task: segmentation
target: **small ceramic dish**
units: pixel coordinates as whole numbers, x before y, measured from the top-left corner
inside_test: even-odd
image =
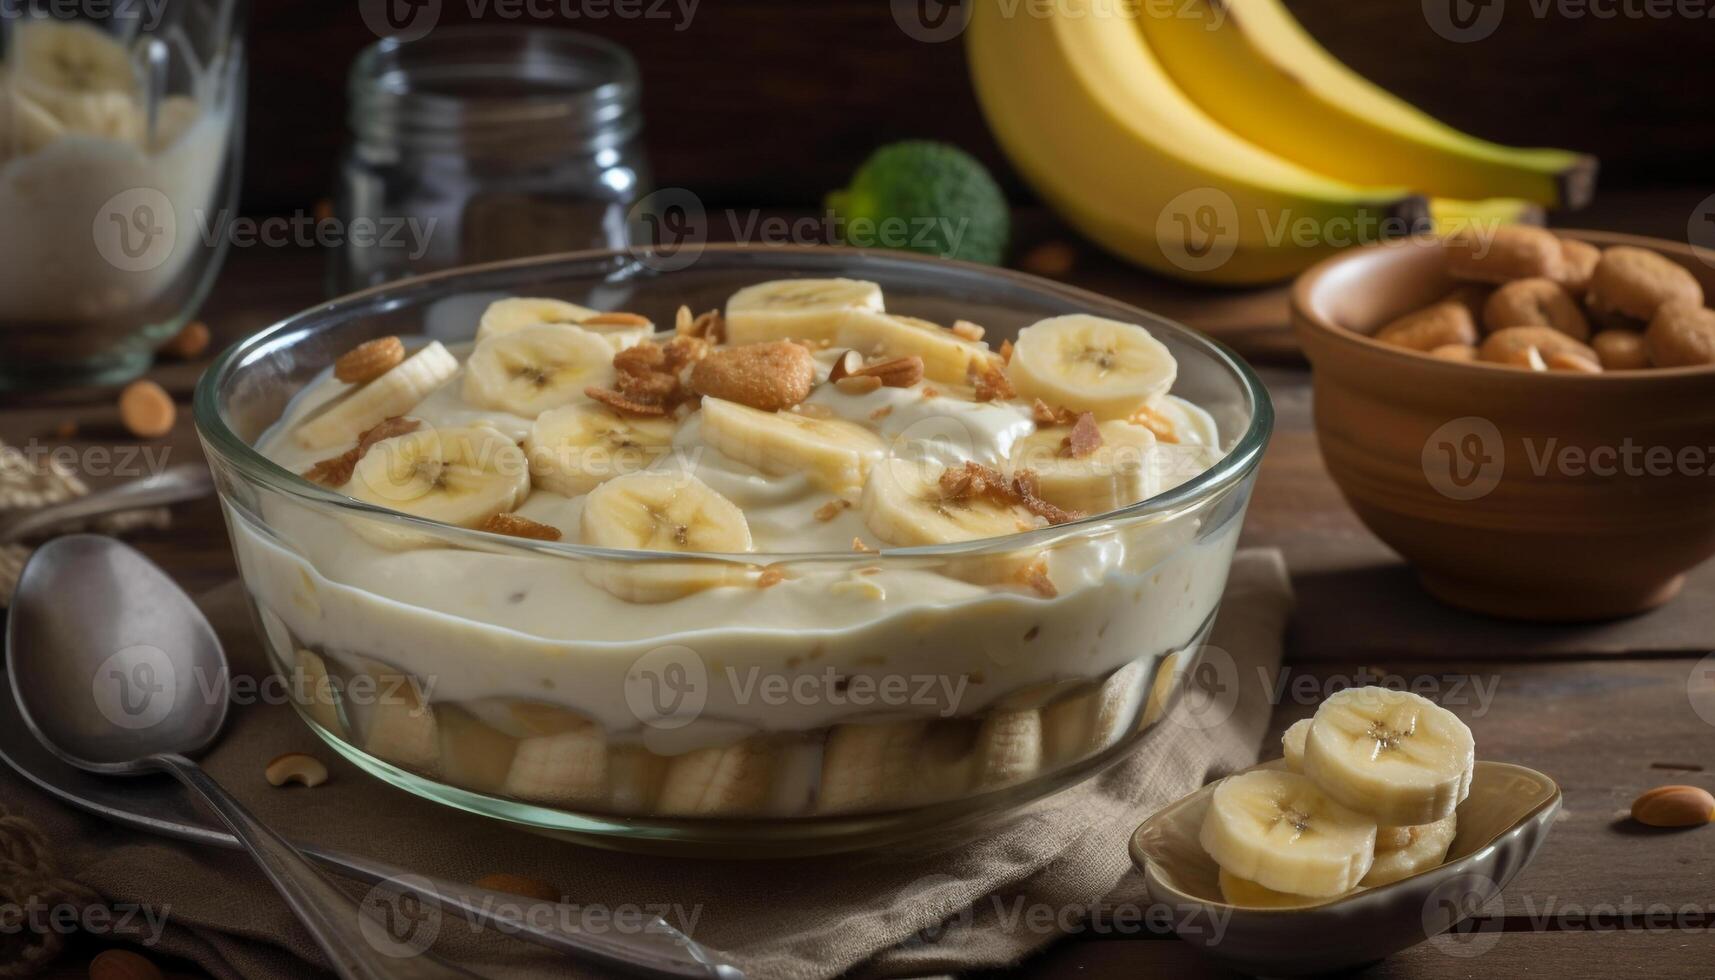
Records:
[[[1373,963],[1439,935],[1488,905],[1514,876],[1528,864],[1543,843],[1562,804],[1557,783],[1539,772],[1513,764],[1479,761],[1469,797],[1458,807],[1458,831],[1445,862],[1435,869],[1317,905],[1285,909],[1237,907],[1224,901],[1217,881],[1218,867],[1199,845],[1198,836],[1215,783],[1157,811],[1134,833],[1129,850],[1145,878],[1152,901],[1174,908],[1176,923],[1193,923],[1195,931],[1182,930],[1181,937],[1214,957],[1241,970],[1265,976],[1293,976],[1347,969]],[[1254,768],[1284,768],[1277,760]]]
[[[1592,375],[1564,372],[1534,373],[1491,364],[1451,362],[1381,343],[1369,335],[1394,318],[1444,296],[1454,288],[1439,241],[1417,239],[1347,250],[1304,273],[1293,288],[1291,320],[1313,369],[1315,430],[1328,471],[1364,524],[1418,569],[1424,586],[1444,602],[1492,615],[1529,620],[1588,621],[1639,613],[1677,595],[1687,571],[1715,554],[1715,494],[1710,493],[1715,437],[1715,366],[1618,371]],[[1628,245],[1651,249],[1687,269],[1715,297],[1715,257],[1679,242],[1555,228],[1556,234],[1601,246]]]

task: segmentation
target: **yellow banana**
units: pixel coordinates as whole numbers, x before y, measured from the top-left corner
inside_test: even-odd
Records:
[[[1515,197],[1553,208],[1581,208],[1594,191],[1595,158],[1567,150],[1514,148],[1478,139],[1445,125],[1355,73],[1321,47],[1277,0],[1185,0],[1168,5],[1139,4],[1140,41],[1153,50],[1174,82],[1211,117],[1254,145],[1318,172],[1357,183],[1402,182],[1424,193],[1455,198]]]
[[[1064,217],[1103,246],[1140,264],[1172,276],[1220,283],[1259,283],[1290,277],[1339,246],[1410,233],[1427,217],[1426,201],[1400,187],[1366,187],[1323,176],[1244,141],[1201,110],[1176,86],[1148,48],[1127,6],[1090,0],[1063,0],[1042,17],[996,2],[976,3],[966,37],[976,90],[992,130],[1021,173]]]

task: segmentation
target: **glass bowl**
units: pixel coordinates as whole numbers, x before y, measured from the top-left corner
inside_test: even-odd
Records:
[[[573,253],[449,271],[379,287],[302,312],[224,352],[199,383],[194,408],[246,588],[269,654],[306,722],[338,751],[379,778],[443,803],[599,845],[699,853],[779,855],[865,847],[996,818],[1092,774],[1149,735],[1191,672],[1215,614],[1273,414],[1262,384],[1234,354],[1190,329],[1089,293],[1005,270],[891,253],[817,247],[708,246],[676,269],[623,251]],[[487,303],[511,295],[549,296],[671,323],[676,308],[716,309],[737,289],[770,279],[839,276],[879,282],[891,313],[984,323],[994,344],[1044,317],[1082,311],[1144,324],[1179,361],[1174,393],[1208,410],[1221,429],[1221,460],[1172,489],[1118,511],[1001,538],[872,552],[671,556],[497,536],[374,508],[283,469],[252,449],[302,389],[358,342],[395,333],[411,342],[469,340]],[[627,602],[591,583],[685,580],[731,582],[665,602]],[[1019,569],[1045,560],[1056,589],[1012,587]]]

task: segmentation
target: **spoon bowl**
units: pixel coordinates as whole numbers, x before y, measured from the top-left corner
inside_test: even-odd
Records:
[[[95,772],[120,776],[160,770],[148,757],[169,753],[196,755],[213,742],[224,724],[228,707],[229,668],[218,638],[200,610],[170,578],[138,552],[112,538],[82,534],[53,539],[37,550],[20,578],[9,617],[6,640],[8,677],[26,723],[41,742],[70,764]]]

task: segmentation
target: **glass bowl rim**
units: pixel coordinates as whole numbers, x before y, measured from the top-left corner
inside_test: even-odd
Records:
[[[318,327],[305,326],[305,319],[330,315],[349,305],[391,292],[430,292],[463,278],[504,271],[639,259],[648,252],[640,247],[581,250],[457,267],[393,281],[333,298],[290,315],[224,349],[200,376],[193,397],[193,421],[205,447],[239,471],[247,481],[310,504],[416,528],[438,538],[478,550],[638,563],[771,565],[825,563],[873,564],[885,560],[950,558],[1046,547],[1063,540],[1169,520],[1186,510],[1237,485],[1257,469],[1274,427],[1274,410],[1265,385],[1245,361],[1223,343],[1182,324],[1117,299],[1011,269],[897,251],[822,245],[770,245],[711,243],[700,245],[700,255],[794,255],[815,261],[876,262],[919,270],[956,269],[980,277],[992,277],[1063,301],[1123,312],[1154,329],[1165,328],[1236,376],[1253,409],[1249,426],[1217,464],[1172,489],[1119,509],[1025,532],[959,542],[868,551],[691,553],[606,548],[569,542],[531,540],[447,524],[362,502],[308,480],[261,455],[226,424],[217,399],[225,382],[262,350],[294,344]],[[660,277],[669,280],[677,270],[667,270]]]

